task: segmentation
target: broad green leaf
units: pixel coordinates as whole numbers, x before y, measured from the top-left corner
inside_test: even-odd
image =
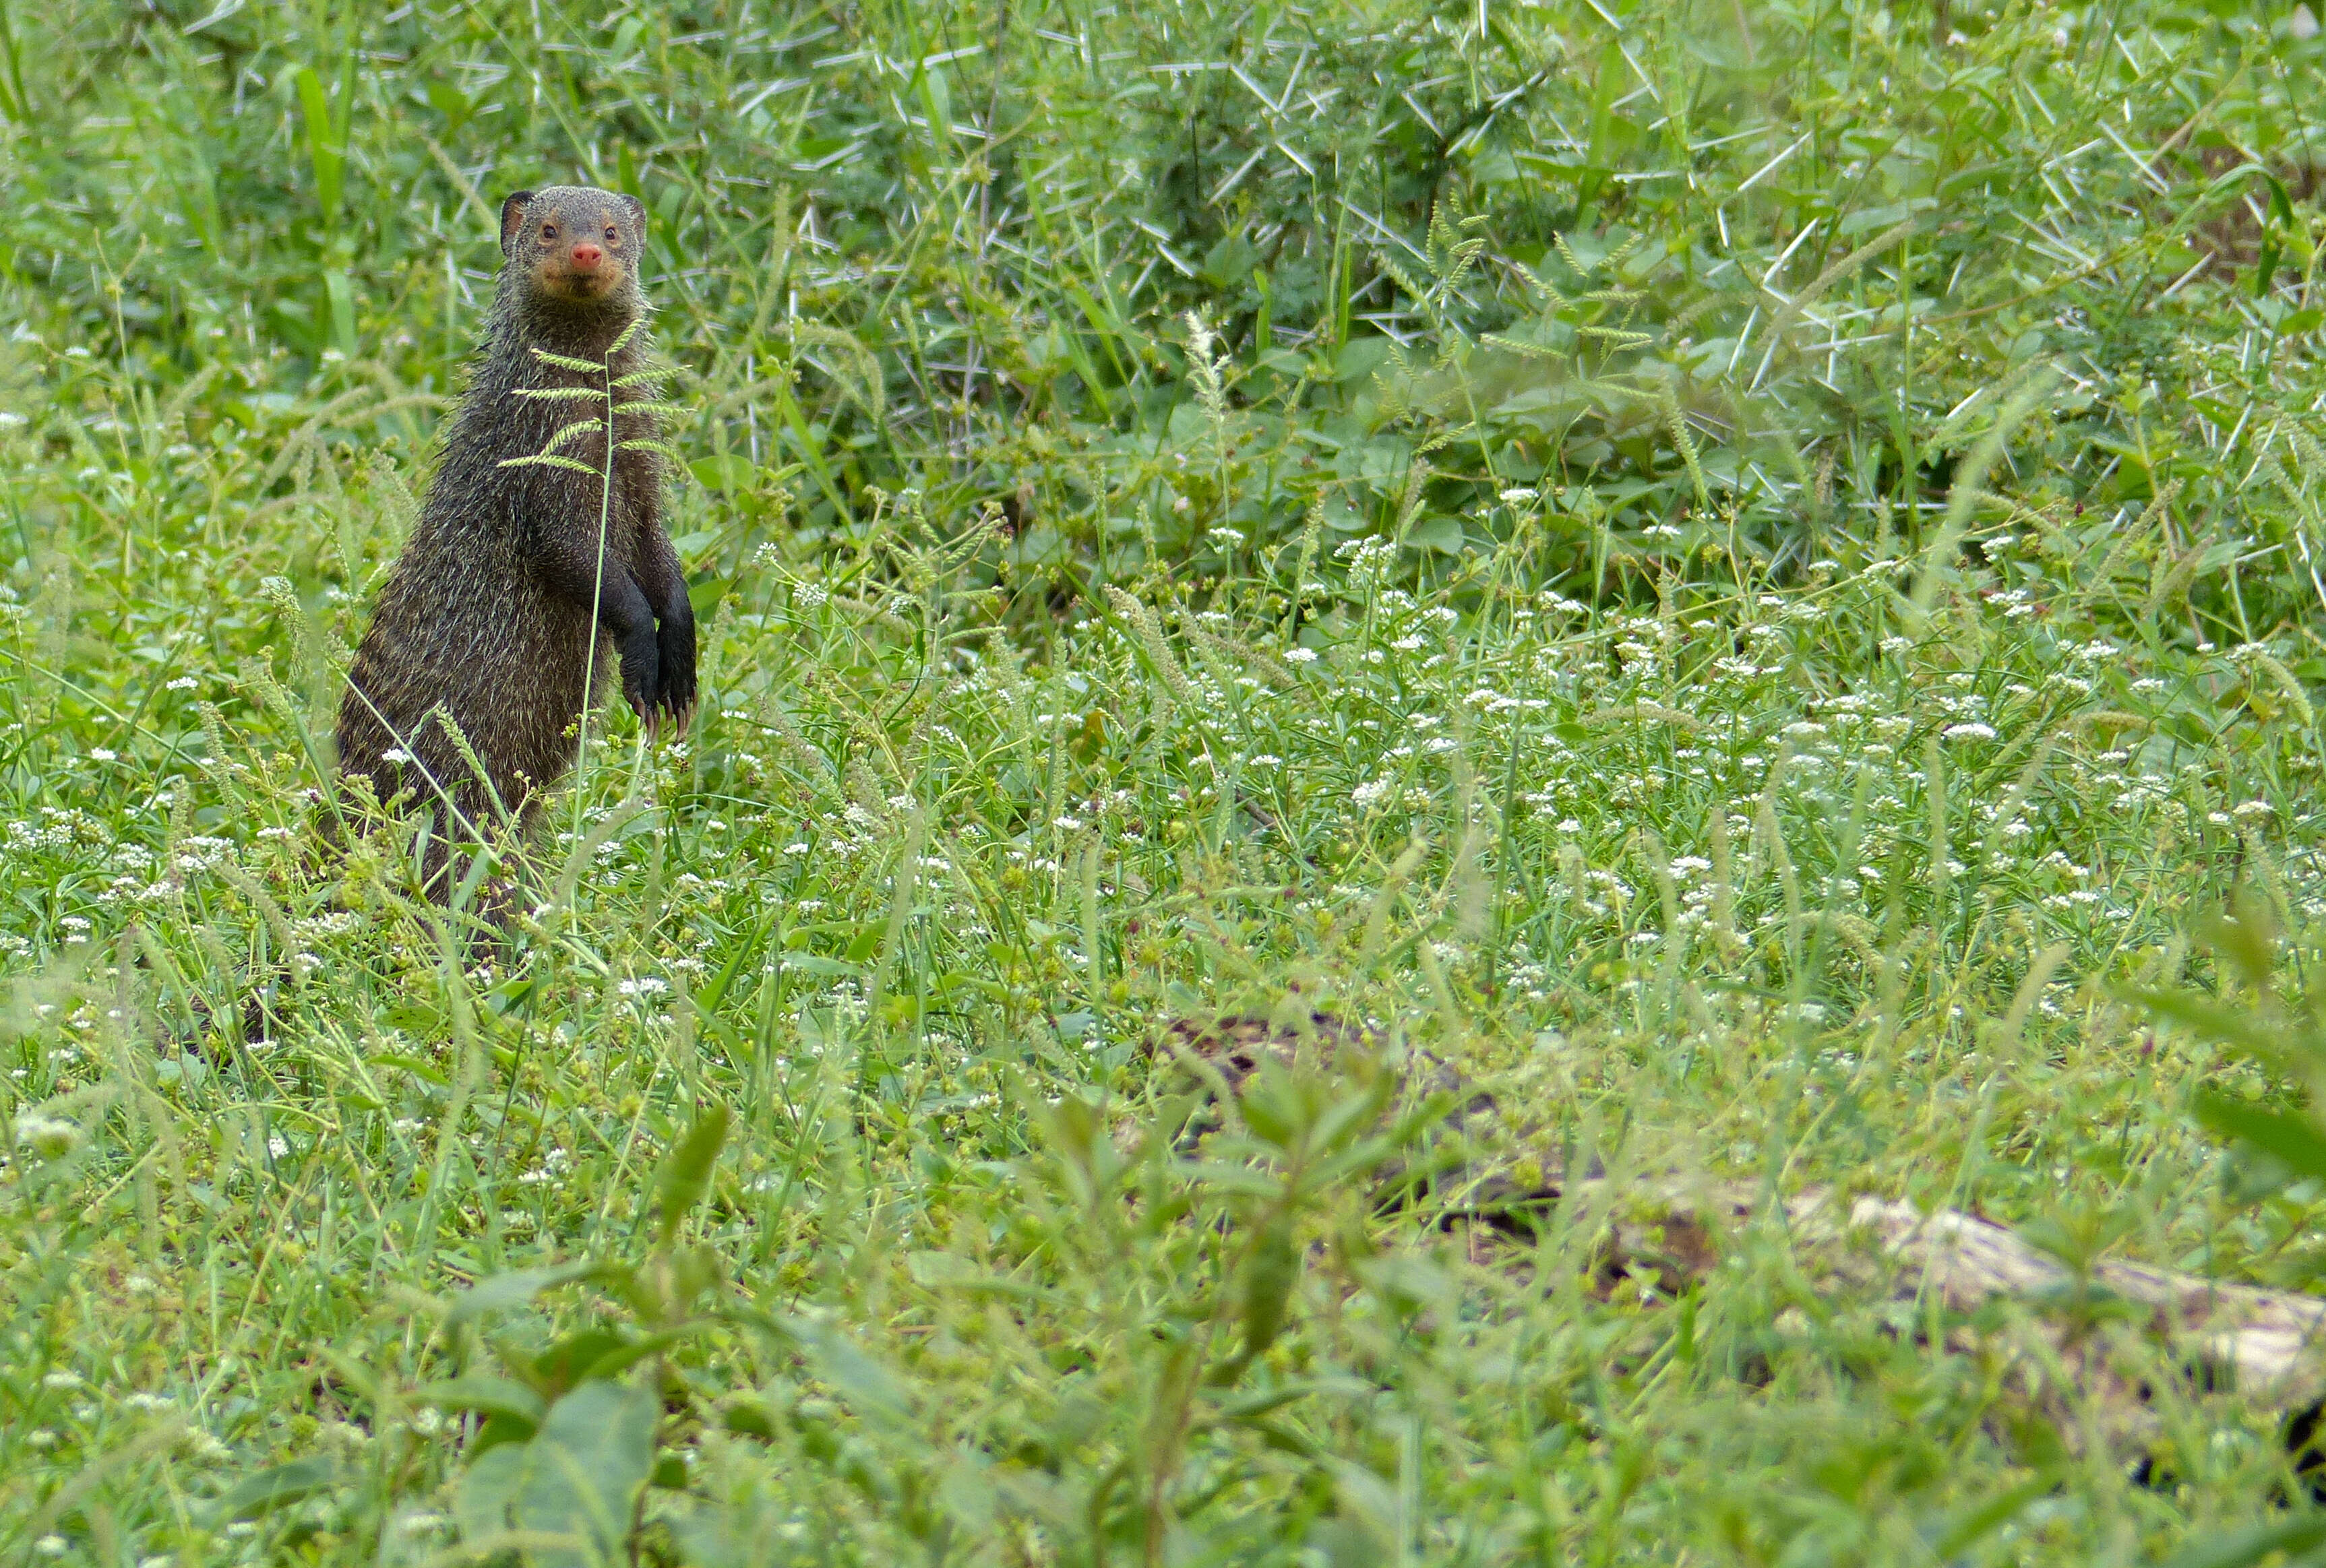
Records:
[[[266,1469],[244,1479],[221,1497],[217,1507],[221,1517],[236,1519],[256,1517],[329,1488],[338,1478],[336,1463],[326,1456],[310,1455]]]
[[[539,1387],[553,1400],[590,1378],[600,1361],[622,1350],[633,1342],[628,1335],[607,1328],[589,1327],[563,1335],[531,1359],[530,1372]],[[527,1369],[518,1366],[521,1374]]]
[[[692,1323],[620,1343],[590,1362],[585,1371],[585,1381],[613,1379],[632,1366],[677,1343],[704,1323]]]
[[[1952,1562],[1973,1545],[2015,1517],[2031,1504],[2057,1489],[2060,1482],[2057,1475],[2046,1473],[1963,1513],[1947,1528],[1935,1547],[1934,1555],[1941,1561]]]
[[[344,135],[329,109],[327,93],[318,72],[312,67],[301,67],[293,80],[301,105],[312,168],[316,181],[318,206],[327,223],[336,222],[343,180],[345,159]]]
[[[1288,1298],[1300,1273],[1300,1256],[1288,1219],[1277,1214],[1263,1227],[1243,1267],[1239,1303],[1246,1354],[1255,1356],[1266,1350],[1280,1332],[1285,1320]]]
[[[689,473],[708,490],[732,491],[743,488],[752,483],[758,472],[757,467],[744,454],[730,452],[697,459],[688,465]]]
[[[2282,1554],[2281,1561],[2292,1562],[2301,1554],[2326,1544],[2326,1516],[2314,1515],[2259,1526],[2224,1536],[2216,1531],[2200,1532],[2200,1537],[2163,1564],[2163,1568],[2247,1568]]]
[[[472,1542],[507,1530],[509,1526],[509,1513],[526,1469],[527,1443],[504,1443],[479,1453],[467,1470],[454,1496],[454,1519],[463,1540]]]
[[[2200,1122],[2217,1134],[2269,1155],[2299,1175],[2326,1178],[2326,1135],[2313,1119],[2304,1116],[2262,1109],[2208,1090],[2198,1095],[2192,1109]]]
[[[1406,534],[1405,542],[1410,545],[1451,555],[1460,554],[1466,546],[1466,533],[1459,519],[1444,515],[1435,515],[1418,520]]]
[[[905,1415],[911,1407],[907,1389],[894,1375],[843,1332],[815,1324],[794,1322],[791,1327],[815,1373],[835,1389],[862,1407],[897,1415]]]
[[[541,1394],[510,1379],[484,1376],[470,1376],[425,1384],[413,1390],[413,1400],[442,1410],[470,1411],[510,1416],[537,1426],[546,1407]]]
[[[546,1268],[517,1271],[488,1277],[459,1295],[445,1320],[447,1328],[456,1327],[486,1313],[522,1305],[541,1291],[591,1276],[598,1266],[589,1262],[574,1262]]]
[[[675,1239],[686,1215],[703,1196],[729,1127],[730,1114],[725,1105],[715,1103],[696,1122],[666,1159],[656,1181],[657,1199],[660,1211],[660,1239],[665,1246]]]
[[[520,1529],[566,1533],[580,1538],[570,1552],[537,1548],[533,1560],[547,1568],[589,1568],[628,1561],[625,1547],[636,1503],[652,1474],[659,1403],[651,1389],[600,1381],[585,1382],[552,1406],[538,1434],[523,1447],[524,1467],[512,1505],[512,1522]]]
[[[2135,998],[2159,1016],[2182,1025],[2201,1037],[2234,1046],[2252,1055],[2266,1058],[2274,1055],[2280,1043],[2272,1032],[2259,1025],[2249,1012],[2182,991],[2144,991],[2135,993]]]

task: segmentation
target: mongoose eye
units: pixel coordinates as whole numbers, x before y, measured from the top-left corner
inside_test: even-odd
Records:
[[[554,224],[544,224],[542,232],[542,237],[545,240],[554,240],[557,236],[557,230]]]
[[[612,226],[609,226],[605,231],[605,237],[609,243],[618,240],[618,229]]]

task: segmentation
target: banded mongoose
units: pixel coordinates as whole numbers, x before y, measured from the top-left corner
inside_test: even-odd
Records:
[[[609,685],[609,654],[619,653],[622,691],[650,729],[684,728],[696,700],[696,631],[681,566],[661,518],[663,469],[651,411],[618,413],[611,487],[603,486],[604,428],[568,430],[605,412],[603,397],[526,395],[560,388],[606,390],[605,373],[585,374],[542,356],[604,364],[618,383],[645,363],[647,303],[639,283],[645,211],[637,199],[586,187],[553,187],[510,195],[501,209],[502,273],[471,377],[450,420],[419,520],[393,570],[354,660],[336,728],[341,773],[368,775],[383,803],[399,795],[436,816],[426,875],[440,883],[451,842],[491,833],[504,812],[522,830],[575,759],[586,686],[592,703]],[[439,716],[449,716],[483,765],[480,778]],[[650,401],[651,386],[615,387],[616,403]],[[564,463],[524,462],[552,450]]]

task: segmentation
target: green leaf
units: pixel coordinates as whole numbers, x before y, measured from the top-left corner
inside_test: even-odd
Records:
[[[537,1436],[523,1447],[524,1465],[511,1505],[512,1522],[520,1529],[568,1534],[580,1537],[572,1551],[536,1549],[532,1559],[546,1568],[588,1568],[628,1561],[624,1549],[637,1499],[652,1475],[659,1402],[650,1389],[600,1381],[586,1382],[553,1406]]]
[[[2205,1531],[2181,1552],[2167,1561],[2162,1568],[2242,1568],[2262,1562],[2276,1552],[2291,1556],[2326,1544],[2326,1516],[2314,1515],[2250,1528],[2224,1536],[2217,1531]]]
[[[436,81],[429,84],[426,89],[426,100],[446,119],[448,136],[458,132],[461,127],[475,112],[476,104],[451,82]]]
[[[715,577],[700,579],[689,584],[687,589],[690,605],[700,619],[707,621],[719,604],[734,587],[734,579]]]
[[[541,1395],[510,1379],[484,1376],[470,1376],[425,1384],[412,1391],[414,1401],[443,1410],[470,1411],[509,1416],[537,1427],[547,1407]]]
[[[688,465],[688,469],[694,478],[707,489],[731,492],[744,488],[751,483],[757,473],[757,467],[744,454],[730,452],[695,459]]]
[[[715,1104],[699,1118],[665,1161],[656,1183],[660,1211],[660,1239],[665,1246],[675,1239],[685,1216],[704,1195],[730,1125],[730,1114],[724,1104]]]
[[[588,1262],[575,1262],[546,1268],[509,1272],[481,1280],[456,1299],[444,1322],[450,1329],[485,1314],[525,1304],[541,1291],[586,1277],[597,1271],[598,1266]]]
[[[1419,519],[1408,532],[1405,542],[1410,545],[1451,555],[1460,555],[1466,546],[1466,534],[1459,520],[1450,516],[1438,515]]]
[[[2218,1135],[2262,1152],[2279,1161],[2298,1175],[2326,1178],[2326,1133],[2307,1116],[2264,1110],[2210,1090],[2199,1093],[2192,1109],[2199,1121]]]
[[[343,179],[345,156],[344,137],[329,110],[326,89],[313,67],[301,67],[293,81],[300,100],[312,171],[315,178],[319,208],[327,223],[336,225]]]
[[[2205,1038],[2237,1047],[2249,1054],[2265,1057],[2272,1055],[2278,1043],[2273,1033],[2256,1024],[2251,1014],[2183,991],[2141,991],[2134,995],[2153,1012]]]
[[[505,1443],[479,1452],[461,1480],[454,1498],[452,1514],[463,1541],[475,1542],[508,1530],[508,1510],[523,1479],[529,1444]]]
[[[790,1326],[815,1374],[862,1408],[898,1416],[907,1414],[911,1406],[907,1389],[889,1370],[842,1332],[819,1324],[794,1322]]]
[[[600,1363],[628,1348],[633,1342],[627,1335],[604,1328],[585,1328],[560,1337],[531,1360],[530,1371],[536,1383],[552,1400],[589,1379]]]
[[[704,1324],[693,1323],[653,1334],[637,1341],[623,1343],[607,1351],[587,1365],[585,1381],[606,1380],[615,1378],[633,1365],[675,1344]]]
[[[473,1461],[494,1448],[504,1445],[522,1445],[537,1434],[538,1422],[504,1414],[494,1414],[488,1416],[467,1443],[466,1451]]]
[[[1242,1271],[1239,1302],[1246,1355],[1257,1355],[1264,1351],[1279,1335],[1285,1321],[1288,1298],[1300,1273],[1300,1258],[1289,1220],[1279,1213],[1271,1217],[1259,1234]]]
[[[513,1529],[529,1535],[526,1561],[539,1568],[605,1568],[628,1560],[625,1546],[638,1498],[653,1473],[659,1405],[652,1391],[603,1381],[586,1382],[552,1406],[539,1432],[528,1442],[500,1444],[479,1454],[461,1481],[452,1510],[465,1541],[476,1545]]]
[[[219,1499],[218,1509],[222,1517],[234,1519],[256,1517],[327,1489],[338,1479],[335,1462],[326,1456],[311,1455],[272,1467],[244,1479]]]
[[[697,1014],[707,1015],[715,1010],[729,991],[746,961],[757,952],[764,939],[766,927],[763,923],[749,939],[739,945],[727,962],[711,980],[692,997]],[[682,555],[685,553],[682,542],[675,542]]]
[[[2018,1516],[2027,1507],[2058,1489],[2061,1481],[2055,1474],[2045,1473],[1959,1515],[1940,1537],[1933,1554],[1941,1562],[1952,1562],[1981,1540]]]
[[[523,1003],[535,989],[539,982],[536,977],[511,977],[500,982],[486,992],[484,999],[488,1008],[498,1016],[505,1016]]]
[[[728,1406],[723,1414],[724,1423],[729,1431],[745,1434],[765,1441],[772,1441],[776,1434],[775,1424],[765,1405],[753,1396],[742,1396]]]

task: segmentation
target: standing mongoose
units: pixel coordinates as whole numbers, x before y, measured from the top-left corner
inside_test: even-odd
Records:
[[[436,818],[423,873],[440,895],[451,840],[475,841],[504,820],[527,827],[541,797],[575,762],[582,707],[608,690],[611,653],[619,653],[622,691],[649,728],[686,726],[696,699],[696,631],[680,563],[662,521],[657,424],[649,406],[616,413],[611,486],[604,484],[606,372],[586,374],[556,359],[609,364],[616,404],[648,404],[651,387],[619,384],[645,364],[647,304],[639,284],[645,209],[637,199],[587,187],[554,187],[510,195],[500,213],[504,266],[471,378],[450,420],[418,523],[395,566],[354,660],[336,728],[341,773],[367,775],[383,803],[402,795]],[[443,717],[468,740],[482,773],[465,757]],[[563,462],[524,461],[550,452]]]

